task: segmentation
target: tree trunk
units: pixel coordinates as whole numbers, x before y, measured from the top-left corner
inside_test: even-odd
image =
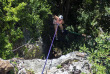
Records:
[[[65,6],[64,18],[66,18],[64,19],[66,21],[68,17],[69,9],[70,8],[70,0],[68,0],[66,1],[66,4],[63,5]],[[66,5],[66,6],[65,5]]]

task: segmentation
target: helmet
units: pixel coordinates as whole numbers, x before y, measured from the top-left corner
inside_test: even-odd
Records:
[[[59,15],[59,19],[63,19],[63,16],[61,15]]]

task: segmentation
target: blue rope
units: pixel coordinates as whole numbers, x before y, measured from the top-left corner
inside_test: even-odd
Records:
[[[55,37],[58,27],[59,24],[57,24],[57,28],[54,35],[51,45],[49,49],[49,50],[45,63],[43,68],[42,73],[43,74],[47,61],[51,50],[53,43]]]

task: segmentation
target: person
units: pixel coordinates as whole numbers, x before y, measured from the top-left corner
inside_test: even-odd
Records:
[[[61,15],[58,16],[54,15],[53,18],[54,18],[53,21],[55,32],[57,30],[57,26],[59,26],[63,34],[63,31],[64,33],[63,26],[62,24],[64,24],[63,16]],[[56,34],[55,38],[56,36],[56,40],[58,40],[57,31]]]

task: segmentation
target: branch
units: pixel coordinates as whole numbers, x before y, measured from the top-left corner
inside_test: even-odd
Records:
[[[33,38],[32,38],[28,41],[29,42],[25,44],[20,46],[17,48],[11,51],[13,51],[13,52],[24,46],[29,44]]]
[[[101,33],[105,33],[104,32],[100,26],[99,29],[101,32]]]

